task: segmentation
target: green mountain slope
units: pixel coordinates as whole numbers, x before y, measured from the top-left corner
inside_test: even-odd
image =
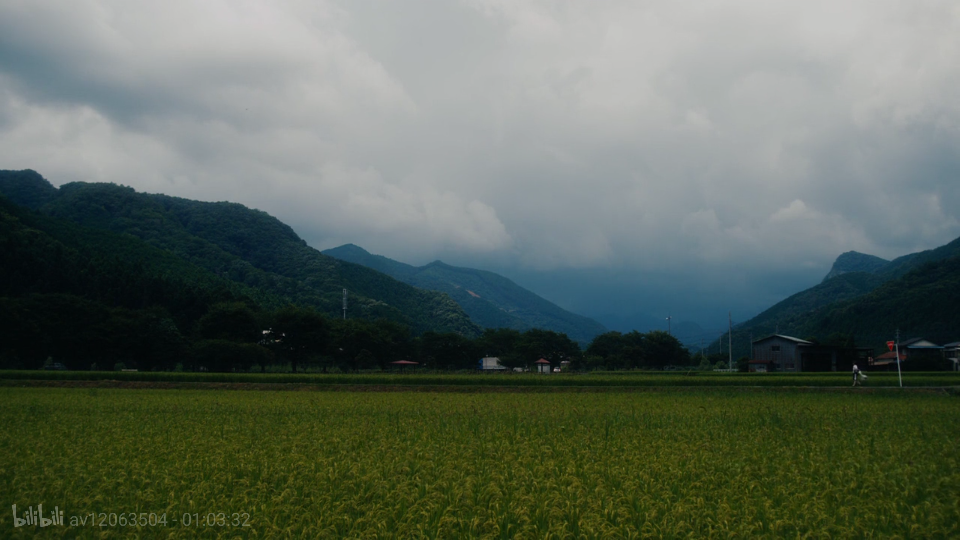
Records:
[[[897,278],[887,281],[869,293],[853,299],[834,303],[800,323],[803,335],[826,335],[836,332],[856,335],[864,345],[879,345],[892,337],[898,328],[901,336],[926,338],[941,344],[960,340],[960,255],[944,260],[935,260],[922,265]]]
[[[88,369],[94,362],[109,370],[116,363],[134,359],[142,369],[169,368],[184,357],[188,340],[197,322],[215,304],[233,301],[255,306],[259,302],[245,293],[261,293],[219,277],[131,236],[93,229],[41,215],[12,203],[0,195],[0,364],[9,367],[37,368],[47,357],[54,357],[72,369]],[[281,302],[261,296],[258,300],[265,304]]]
[[[207,272],[234,283],[267,299],[310,306],[335,317],[341,313],[342,289],[348,289],[350,296],[350,316],[371,319],[385,318],[409,325],[416,333],[431,330],[474,336],[480,330],[451,298],[439,293],[417,289],[376,271],[329,257],[308,246],[285,224],[263,212],[232,203],[207,203],[160,195],[137,193],[131,188],[108,184],[70,183],[57,190],[39,176],[16,171],[0,171],[0,184],[13,202],[25,205],[43,201],[39,208],[42,214],[91,228],[131,236]],[[57,191],[51,198],[49,188]]]
[[[35,210],[57,197],[57,190],[38,173],[30,169],[19,171],[0,171],[0,194],[4,194],[8,199],[16,204]]]
[[[889,263],[887,260],[871,255],[864,254],[853,251],[842,253],[835,261],[830,271],[823,279],[824,282],[832,278],[846,273],[859,272],[873,273]]]
[[[937,248],[903,256],[895,259],[877,270],[876,273],[888,279],[901,276],[928,263],[945,260],[953,257],[960,256],[960,238],[958,238],[943,246]]]
[[[837,302],[852,299],[868,293],[882,284],[883,278],[863,272],[851,272],[839,275],[804,291],[799,292],[776,304],[742,325],[738,325],[738,329],[748,329],[758,336],[775,333],[779,328],[779,332],[789,332],[803,325],[807,318],[820,310]]]
[[[783,334],[823,340],[836,333],[853,334],[859,344],[876,347],[889,339],[898,327],[906,335],[921,335],[929,339],[955,341],[960,338],[960,311],[955,310],[957,297],[960,292],[960,276],[956,275],[960,251],[960,238],[941,247],[900,257],[888,262],[872,256],[849,252],[840,256],[823,282],[784,300],[734,329],[734,356],[750,355],[750,336],[757,338],[777,332]],[[712,347],[720,348],[715,341]]]
[[[572,339],[585,344],[607,329],[592,319],[571,313],[527,290],[504,277],[492,272],[452,266],[437,261],[421,267],[415,267],[378,255],[373,255],[352,243],[322,252],[328,255],[375,269],[421,289],[444,292],[457,301],[476,323],[485,328],[511,328],[519,330],[538,328],[565,333]]]
[[[871,255],[864,254],[852,251],[841,254],[834,263],[830,271],[824,278],[824,282],[843,273],[856,272],[863,272],[878,275],[885,281],[905,274],[928,263],[944,260],[960,255],[960,237],[947,244],[931,250],[927,250],[902,256],[890,261]]]

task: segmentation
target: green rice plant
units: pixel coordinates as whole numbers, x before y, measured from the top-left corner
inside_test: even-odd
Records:
[[[0,396],[0,490],[7,511],[0,513],[0,536],[17,538],[234,537],[400,538],[879,537],[947,538],[960,536],[960,473],[956,443],[960,428],[960,399],[938,392],[807,392],[797,389],[747,393],[732,389],[623,393],[220,392],[216,391],[29,388],[1,387]],[[167,525],[71,526],[69,517],[112,513],[166,513]],[[57,506],[67,518],[63,527],[14,526],[11,505],[21,510],[31,505]],[[249,514],[249,528],[216,523],[218,514]],[[210,514],[214,523],[197,526]]]

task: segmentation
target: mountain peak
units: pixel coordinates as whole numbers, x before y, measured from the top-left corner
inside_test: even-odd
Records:
[[[853,251],[849,251],[840,255],[835,261],[830,271],[823,279],[824,282],[839,275],[852,272],[860,272],[873,273],[890,262],[882,258]]]
[[[36,171],[29,169],[18,171],[0,171],[0,192],[15,204],[36,210],[57,196],[58,189]]]
[[[346,254],[351,253],[361,255],[370,255],[370,253],[361,247],[351,243],[348,243],[343,245],[323,251],[329,254],[337,253]]]

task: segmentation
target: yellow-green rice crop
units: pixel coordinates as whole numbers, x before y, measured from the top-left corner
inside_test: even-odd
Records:
[[[743,537],[957,537],[960,533],[960,398],[936,393],[832,393],[783,390],[745,393],[721,389],[686,392],[505,394],[277,392],[4,388],[0,388],[0,488],[6,510],[0,513],[1,537],[184,537],[489,537],[524,538]],[[167,526],[70,527],[70,517],[102,513],[167,513]],[[33,504],[65,511],[63,527],[13,526],[12,504],[20,511]],[[249,527],[198,527],[172,523],[187,514],[203,517],[211,513],[249,513]]]

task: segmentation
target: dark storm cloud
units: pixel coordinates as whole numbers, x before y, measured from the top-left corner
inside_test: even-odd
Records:
[[[140,189],[210,200],[230,199],[268,211],[293,225],[310,243],[323,249],[346,241],[415,264],[437,257],[496,269],[547,284],[546,271],[567,276],[557,300],[579,311],[663,310],[659,303],[738,305],[746,312],[779,295],[815,283],[839,253],[852,249],[889,257],[945,243],[960,234],[960,150],[960,10],[955,2],[644,2],[609,1],[574,3],[492,0],[385,2],[146,2],[83,0],[67,3],[38,0],[0,4],[0,161],[4,168],[35,168],[56,183],[75,180],[122,182]],[[613,272],[635,293],[631,302],[599,285],[593,272]],[[643,288],[653,280],[668,299],[654,300]]]

